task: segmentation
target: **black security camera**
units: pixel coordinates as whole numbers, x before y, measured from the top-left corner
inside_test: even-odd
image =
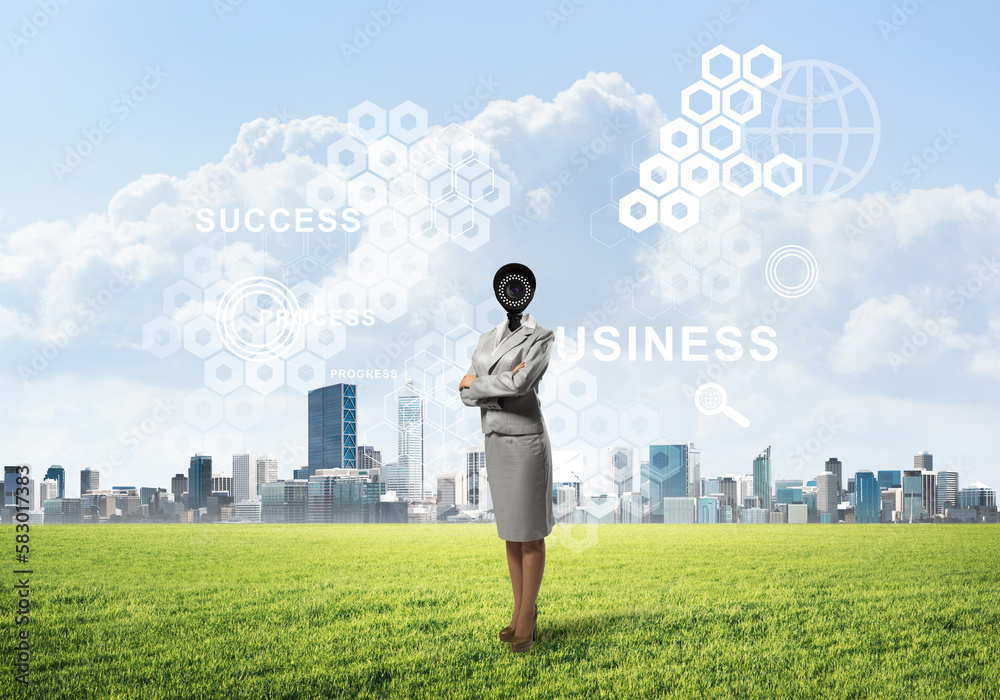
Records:
[[[501,267],[494,276],[493,286],[496,297],[501,306],[510,314],[518,314],[526,309],[532,298],[535,290],[535,278],[531,270],[525,265],[518,263],[510,263]]]

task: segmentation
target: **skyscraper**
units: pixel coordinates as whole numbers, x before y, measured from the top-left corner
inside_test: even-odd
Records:
[[[880,489],[901,488],[901,470],[879,470],[877,473],[877,477]]]
[[[836,473],[831,471],[825,471],[821,474],[817,475],[817,510],[820,516],[828,515],[831,522],[837,522],[838,517],[837,508],[837,502],[838,482]]]
[[[183,495],[188,489],[188,477],[181,473],[177,473],[171,480],[171,491],[173,494],[175,503],[180,503]]]
[[[701,496],[700,455],[700,451],[690,443],[687,446],[688,469],[687,467],[688,475],[687,496],[696,499]]]
[[[938,514],[944,515],[947,508],[952,508],[957,506],[958,483],[958,471],[942,470],[937,472],[936,498]]]
[[[245,451],[234,453],[232,457],[232,470],[233,490],[232,495],[234,503],[239,503],[248,499],[251,494],[251,484],[250,453]]]
[[[996,507],[996,493],[994,489],[989,488],[984,484],[977,481],[970,484],[958,492],[958,507],[963,508],[988,507]]]
[[[922,515],[923,497],[923,470],[916,469],[914,470],[904,470],[902,479],[903,509],[902,520],[906,522],[912,522],[920,519]]]
[[[308,392],[308,468],[294,470],[294,478],[307,480],[318,469],[345,468],[356,468],[356,443],[357,427],[356,404],[356,385],[340,383],[313,390]]]
[[[369,470],[383,467],[382,464],[381,452],[372,446],[359,446],[357,454],[358,458],[358,469]]]
[[[92,490],[99,490],[100,486],[100,473],[96,470],[87,468],[82,470],[81,471],[80,492],[81,496]]]
[[[855,478],[855,491],[856,495],[855,522],[860,523],[879,523],[881,519],[881,495],[877,479],[871,471],[866,470],[857,472]]]
[[[663,477],[663,498],[687,497],[689,477],[688,468],[688,445],[683,443],[678,445],[650,445],[650,462],[652,470]],[[662,513],[662,503],[657,512]]]
[[[266,453],[259,456],[256,460],[256,466],[255,483],[256,494],[260,495],[264,483],[272,483],[278,481],[278,459],[275,454]]]
[[[416,390],[412,379],[408,379],[398,393],[398,464],[405,477],[405,493],[396,494],[400,500],[414,501],[423,499],[423,471],[424,461],[423,430],[424,408],[422,399]]]
[[[65,469],[60,465],[53,465],[48,468],[44,478],[56,481],[58,486],[58,494],[52,498],[65,498]]]
[[[922,451],[914,456],[914,469],[929,470],[933,470],[933,455],[926,451]]]
[[[832,457],[825,462],[825,471],[833,473],[836,475],[836,487],[837,503],[842,502],[843,478],[842,471],[842,464],[840,460],[834,457]]]
[[[936,493],[937,487],[937,479],[936,472],[925,470],[922,473],[922,502],[921,509],[924,517],[928,518],[932,518],[937,511],[937,497]]]
[[[620,495],[627,492],[631,492],[633,487],[633,450],[629,447],[611,447],[609,455],[609,474],[615,489],[615,494]]]
[[[481,495],[485,490],[486,486],[485,481],[485,449],[483,444],[478,446],[466,449],[466,466],[467,504],[482,510],[487,510],[486,504],[481,502]]]
[[[207,498],[211,495],[212,485],[212,457],[199,453],[191,457],[188,476],[189,495],[187,505],[187,509],[196,509],[207,506]]]
[[[771,447],[767,446],[753,461],[753,472],[754,478],[753,485],[754,495],[758,497],[760,507],[768,511],[773,510],[773,505],[771,489],[771,466],[770,455]]]

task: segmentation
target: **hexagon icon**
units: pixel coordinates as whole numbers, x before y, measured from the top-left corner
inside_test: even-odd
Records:
[[[385,135],[387,126],[387,115],[384,109],[369,101],[365,101],[348,111],[347,115],[349,123],[355,127],[365,141],[372,141]]]
[[[367,168],[367,147],[363,142],[356,138],[349,136],[343,136],[329,146],[327,152],[327,167],[336,174],[346,178],[350,178],[360,174]]]
[[[371,172],[365,172],[348,181],[348,205],[358,209],[363,215],[370,216],[387,205],[387,188],[384,180]]]
[[[669,288],[665,281],[657,275],[650,274],[645,276],[632,286],[631,303],[634,310],[651,319],[660,316],[670,308]]]
[[[679,180],[679,171],[677,162],[662,153],[656,153],[641,163],[640,168],[640,184],[643,189],[657,197],[661,197],[677,187]]]
[[[143,348],[161,360],[180,349],[182,334],[180,325],[164,315],[160,315],[143,326]]]
[[[491,297],[477,304],[475,310],[475,327],[480,333],[484,333],[494,328],[506,319],[505,312],[501,309],[496,301]]]
[[[388,274],[387,257],[385,252],[369,244],[361,244],[348,255],[348,274],[349,278],[367,287],[385,278]]]
[[[661,276],[665,284],[665,291],[675,306],[691,299],[701,291],[701,280],[695,268],[687,262],[676,262],[671,265],[663,272]]]
[[[437,160],[431,160],[417,168],[414,172],[414,188],[416,193],[434,204],[454,192],[454,172],[447,163]]]
[[[386,279],[370,287],[369,294],[372,309],[376,317],[386,322],[391,322],[403,316],[407,308],[407,289],[394,280]]]
[[[428,124],[427,111],[410,101],[406,101],[391,110],[388,115],[388,124],[389,134],[405,144],[411,145],[424,136]]]
[[[697,196],[703,196],[717,188],[720,184],[719,163],[704,153],[699,153],[683,162],[680,167],[681,187]]]
[[[434,137],[436,154],[438,158],[452,166],[456,166],[467,160],[475,157],[475,140],[472,133],[455,123],[451,123],[438,131]]]
[[[732,252],[731,261],[738,267],[743,268],[759,259],[761,254],[761,239],[759,234],[742,223],[722,235],[722,244]]]
[[[473,251],[489,241],[490,223],[490,218],[478,210],[470,209],[467,215],[461,218],[459,229],[452,237],[453,242],[466,250]]]
[[[640,188],[620,199],[618,205],[619,219],[620,223],[635,231],[640,232],[654,224],[659,216],[657,198]]]
[[[622,410],[622,435],[631,443],[641,445],[648,444],[660,433],[661,411],[647,399],[641,399]]]
[[[691,194],[682,190],[676,190],[660,200],[659,219],[661,223],[678,232],[683,232],[698,222],[699,218],[699,204],[697,198]]]
[[[720,91],[703,80],[699,81],[681,91],[681,111],[684,116],[702,125],[719,114],[721,98]]]
[[[287,384],[301,393],[306,394],[311,390],[324,386],[325,382],[326,364],[323,359],[310,352],[301,352],[287,362]]]
[[[394,208],[394,222],[396,227],[405,232],[411,240],[433,232],[434,227],[434,210],[432,204],[425,199],[417,195],[412,195],[397,204]]]
[[[474,310],[471,303],[457,297],[453,296],[441,304],[440,309],[435,315],[435,328],[442,334],[449,333],[462,326],[470,327],[473,322]]]
[[[782,153],[767,161],[763,167],[763,183],[766,188],[781,196],[786,196],[799,189],[802,185],[802,164],[787,154]],[[789,168],[792,173],[791,181],[784,185],[779,185],[773,177],[779,172],[787,172]]]
[[[285,374],[285,364],[283,360],[276,358],[264,361],[248,361],[246,367],[246,386],[264,395],[269,394],[284,384]]]
[[[409,242],[389,253],[388,260],[389,277],[408,287],[425,278],[428,273],[428,254]]]
[[[387,180],[407,172],[409,168],[409,158],[406,146],[392,137],[386,137],[369,144],[367,151],[367,161],[369,170]]]
[[[471,201],[475,202],[481,199],[493,191],[494,183],[494,172],[492,168],[477,159],[472,159],[460,164],[455,170],[455,189],[459,195]]]
[[[163,312],[168,316],[172,316],[179,310],[187,304],[192,302],[199,303],[203,300],[203,294],[202,290],[190,281],[183,278],[164,289],[163,296]]]
[[[223,421],[223,400],[217,393],[203,387],[187,395],[183,401],[183,413],[185,422],[201,431],[207,430]]]
[[[620,413],[618,409],[605,400],[599,400],[583,409],[581,420],[582,428],[581,435],[582,439],[598,447],[617,439],[620,435]]]
[[[204,366],[205,386],[222,395],[229,393],[243,385],[244,362],[240,359],[227,352],[220,352],[206,360]]]
[[[202,433],[186,423],[181,423],[163,432],[163,454],[171,463],[180,464],[186,463],[192,455],[203,451],[204,437]]]
[[[579,412],[564,404],[557,402],[546,406],[543,410],[546,429],[554,446],[564,444],[578,435],[578,428]]]
[[[782,60],[779,54],[766,46],[762,44],[743,55],[742,64],[742,75],[745,80],[760,88],[766,87],[778,79],[782,72]]]
[[[369,217],[367,224],[368,238],[371,244],[387,252],[399,247],[407,242],[408,238],[407,233],[396,226],[394,210],[386,208]]]
[[[343,312],[352,311],[361,314],[367,307],[367,289],[354,279],[339,280],[331,286],[327,292],[327,308],[332,316],[336,318],[342,318]]]
[[[740,80],[722,91],[722,115],[739,124],[743,124],[761,113],[761,94],[759,89],[744,80]]]
[[[678,116],[660,129],[660,150],[675,160],[680,161],[695,154],[699,149],[699,128],[700,127]]]
[[[435,227],[451,236],[457,235],[464,227],[465,221],[471,221],[472,207],[470,201],[456,194],[452,194],[439,201],[435,206]]]
[[[685,250],[684,258],[697,268],[701,268],[719,259],[722,253],[722,249],[719,234],[705,226],[700,225],[691,229],[684,234],[683,246]]]
[[[205,359],[217,352],[223,347],[218,334],[216,319],[201,315],[184,325],[183,337],[184,348],[199,358]]]
[[[721,183],[724,188],[743,197],[761,186],[761,179],[762,173],[760,163],[745,154],[740,153],[722,164],[722,172]]]
[[[591,237],[606,246],[611,247],[629,238],[629,229],[620,222],[617,205],[608,204],[591,214]]]
[[[325,325],[311,324],[306,331],[306,347],[313,353],[327,359],[338,353],[346,348],[346,338],[347,334],[346,327],[340,323],[335,323],[331,325]]]
[[[590,373],[577,365],[569,369],[558,377],[558,399],[575,410],[581,410],[597,400],[597,379]]]
[[[741,142],[740,138],[741,132],[739,125],[723,116],[715,118],[702,127],[702,149],[710,155],[721,160],[739,151],[741,147]]]
[[[325,171],[316,177],[308,181],[306,187],[306,201],[309,207],[316,210],[327,208],[339,210],[345,205],[347,196],[347,185],[345,179],[329,171]]]
[[[702,285],[702,293],[709,297],[715,303],[723,303],[729,301],[739,294],[740,288],[740,277],[739,270],[731,263],[725,260],[717,260],[706,267],[701,271]]]
[[[222,275],[221,265],[219,263],[220,257],[218,251],[204,244],[200,244],[184,255],[183,262],[184,276],[193,283],[201,287],[206,287],[221,279]]]
[[[262,396],[244,387],[225,398],[224,406],[226,422],[241,430],[248,430],[263,421],[264,401]]]
[[[492,216],[507,207],[510,203],[510,185],[509,181],[498,175],[494,174],[494,185],[492,190],[474,203],[477,210],[481,211],[488,216]]]
[[[724,87],[740,77],[741,63],[741,58],[740,54],[720,44],[702,55],[702,78],[718,87]]]

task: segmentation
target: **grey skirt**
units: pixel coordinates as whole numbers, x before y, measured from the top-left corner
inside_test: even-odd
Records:
[[[550,534],[555,524],[553,509],[553,467],[550,442],[546,432],[532,434],[516,435],[493,433],[485,434],[485,455],[487,478],[493,503],[495,521],[499,538],[508,541],[529,541],[543,538]]]

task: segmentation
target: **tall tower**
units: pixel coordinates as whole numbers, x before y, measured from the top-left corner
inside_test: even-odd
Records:
[[[855,478],[855,492],[856,496],[855,523],[879,523],[881,519],[881,494],[877,480],[873,472],[866,470],[857,472]]]
[[[233,503],[239,503],[248,499],[251,494],[251,484],[250,453],[245,451],[234,453],[232,457],[233,499]]]
[[[958,471],[941,470],[937,472],[937,514],[944,515],[945,509],[957,507],[958,481]]]
[[[922,451],[914,456],[914,469],[929,470],[933,470],[933,455],[926,451]]]
[[[356,385],[341,383],[309,391],[308,396],[308,468],[296,469],[293,475],[295,479],[308,479],[319,469],[345,468],[356,469],[356,445],[357,427],[356,404]]]
[[[51,465],[45,475],[44,479],[56,481],[58,486],[58,496],[52,496],[52,498],[65,498],[65,469],[60,465]]]
[[[81,470],[80,483],[80,495],[83,496],[88,490],[99,490],[100,486],[100,473],[96,470],[95,470],[89,468]]]
[[[188,477],[181,473],[177,473],[171,480],[171,492],[173,493],[175,503],[181,503],[182,497],[185,492],[188,491]]]
[[[212,457],[199,453],[191,457],[190,462],[188,478],[189,493],[187,507],[192,510],[207,506],[207,498],[211,495],[212,485]]]
[[[466,468],[467,504],[486,511],[485,501],[481,500],[487,486],[485,473],[486,467],[484,445],[466,449]]]
[[[629,447],[611,447],[609,455],[608,471],[611,481],[614,485],[616,495],[632,491],[633,475],[633,450]]]
[[[817,511],[820,515],[827,514],[831,517],[831,522],[836,522],[838,517],[837,508],[837,478],[835,472],[825,471],[817,476]]]
[[[423,430],[424,408],[422,399],[416,389],[412,379],[407,379],[398,394],[398,463],[406,481],[406,494],[398,497],[402,500],[421,500],[423,496],[424,457]]]
[[[770,455],[771,447],[767,446],[753,461],[753,473],[754,477],[753,486],[754,494],[758,499],[760,507],[768,511],[773,510],[773,505],[771,491],[771,464]]]
[[[698,499],[701,495],[700,456],[700,451],[692,443],[687,444],[688,476],[688,480],[686,496]]]
[[[838,458],[832,457],[825,462],[825,471],[836,474],[836,485],[837,503],[842,503],[843,484],[842,463]]]
[[[261,495],[262,485],[266,483],[272,483],[278,481],[278,460],[275,454],[266,453],[259,456],[256,460],[255,479],[255,488],[257,496]]]

